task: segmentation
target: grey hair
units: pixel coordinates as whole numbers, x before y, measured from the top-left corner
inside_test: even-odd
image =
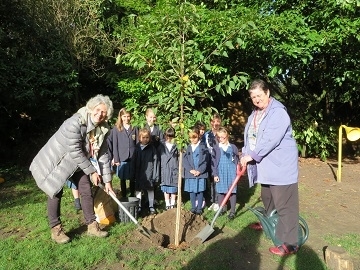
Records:
[[[247,90],[250,92],[255,89],[258,88],[259,88],[265,92],[265,94],[266,92],[267,94],[270,89],[269,85],[263,80],[259,79],[255,79],[250,85],[249,89]]]
[[[88,112],[92,112],[96,106],[97,106],[100,104],[104,104],[107,108],[107,120],[111,118],[113,114],[114,111],[113,104],[109,97],[99,94],[94,97],[93,97],[87,102],[86,107],[86,108]]]

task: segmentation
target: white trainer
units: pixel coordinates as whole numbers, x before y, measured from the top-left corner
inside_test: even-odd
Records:
[[[218,204],[214,204],[213,208],[211,209],[216,212],[219,210],[219,205]]]
[[[213,210],[215,204],[214,203],[210,205],[208,209],[209,210]]]

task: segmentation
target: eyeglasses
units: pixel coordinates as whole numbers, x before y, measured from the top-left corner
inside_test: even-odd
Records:
[[[196,139],[200,137],[198,136],[193,135],[193,136],[188,137],[191,139]]]
[[[265,96],[266,96],[266,93],[264,92],[262,92],[256,95],[250,95],[250,99],[253,100],[258,99],[256,98],[261,99]]]

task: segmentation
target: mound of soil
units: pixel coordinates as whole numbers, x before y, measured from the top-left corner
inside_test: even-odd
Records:
[[[175,245],[176,219],[177,211],[178,210],[174,208],[155,215],[151,215],[144,218],[142,222],[142,226],[155,233],[151,235],[151,241],[155,244],[159,244],[164,247],[174,249],[185,249],[191,245],[195,245],[199,243],[197,235],[209,222],[205,221],[201,215],[196,215],[184,209],[180,209],[180,216],[179,223],[178,236],[179,245]],[[159,242],[159,237],[155,234],[159,234],[163,236],[163,240],[161,244]]]

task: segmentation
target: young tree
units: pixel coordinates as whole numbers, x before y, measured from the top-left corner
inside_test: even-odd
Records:
[[[247,75],[239,71],[230,75],[228,67],[218,64],[226,62],[221,59],[228,58],[227,50],[233,47],[231,40],[236,36],[240,41],[242,33],[252,23],[235,26],[233,14],[206,9],[204,5],[196,6],[185,1],[159,1],[146,16],[131,16],[131,23],[125,33],[132,33],[122,38],[128,41],[126,53],[118,56],[118,63],[129,66],[144,79],[144,90],[148,98],[147,105],[154,106],[165,115],[176,115],[178,119],[177,133],[179,149],[183,149],[187,135],[187,130],[195,121],[203,118],[205,114],[210,114],[216,108],[209,106],[215,91],[223,95],[230,94],[247,82]],[[140,106],[139,101],[133,99],[126,105],[130,108],[136,108]],[[181,186],[179,187],[178,205],[181,205]],[[180,206],[177,213],[177,225],[180,217]],[[176,232],[175,245],[178,245],[178,236]],[[182,154],[179,165],[180,171],[182,166]],[[181,183],[181,173],[179,173],[179,186]]]

